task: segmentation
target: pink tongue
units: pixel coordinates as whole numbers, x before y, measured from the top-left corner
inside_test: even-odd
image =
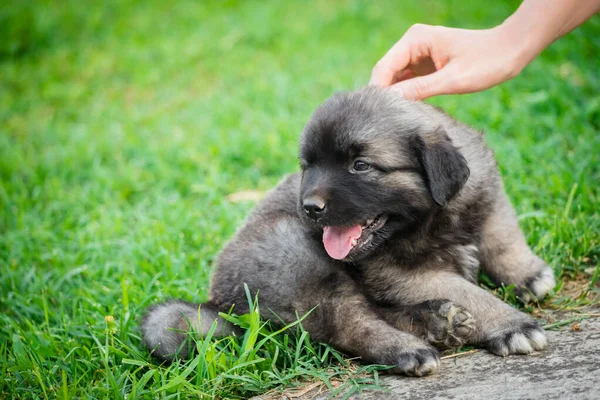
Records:
[[[344,259],[352,249],[352,239],[357,239],[361,236],[362,230],[361,225],[356,225],[348,228],[325,226],[323,232],[323,242],[326,250],[330,257],[339,260]]]

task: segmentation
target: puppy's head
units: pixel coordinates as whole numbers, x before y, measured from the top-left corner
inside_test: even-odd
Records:
[[[320,106],[307,124],[301,136],[299,157],[302,170],[302,179],[298,208],[302,216],[323,229],[323,244],[332,258],[348,261],[355,261],[365,257],[397,232],[421,221],[434,210],[446,206],[468,180],[469,170],[465,159],[454,146],[442,127],[442,114],[422,104],[402,99],[393,90],[371,87],[367,87],[355,91],[335,95]]]

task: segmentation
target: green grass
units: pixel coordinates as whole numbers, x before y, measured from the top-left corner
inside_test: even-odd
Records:
[[[296,151],[298,135],[313,109],[334,91],[365,85],[373,65],[413,22],[480,28],[500,23],[517,6],[517,2],[320,1],[308,4],[302,1],[53,2],[41,1],[3,5],[0,13],[0,398],[56,398],[186,397],[209,393],[198,358],[181,365],[157,366],[140,343],[139,316],[148,305],[169,297],[206,301],[210,272],[217,252],[251,209],[252,203],[230,203],[225,196],[241,190],[268,190],[286,173],[297,170]],[[563,281],[575,278],[600,263],[599,185],[600,179],[600,89],[598,51],[600,44],[599,16],[548,49],[515,80],[480,94],[438,97],[431,101],[461,120],[483,130],[496,153],[508,190],[532,248],[552,265]],[[347,381],[362,385],[362,371],[351,370],[331,348],[311,345],[301,333],[275,336],[254,358],[268,360],[280,344],[278,375],[248,366],[239,374],[244,342],[197,342],[230,357],[223,365],[219,397],[245,396],[300,379],[333,379],[337,373],[347,373]],[[570,299],[559,293],[547,302],[553,308],[585,303],[586,297]],[[581,290],[598,291],[589,274]]]

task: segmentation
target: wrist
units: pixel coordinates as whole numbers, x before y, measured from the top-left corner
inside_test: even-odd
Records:
[[[547,44],[540,40],[539,32],[536,32],[537,28],[532,24],[523,23],[509,18],[501,24],[492,29],[498,41],[500,51],[503,51],[507,59],[512,76],[515,76],[523,70],[547,45]]]

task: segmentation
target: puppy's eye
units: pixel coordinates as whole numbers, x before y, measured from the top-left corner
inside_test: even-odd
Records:
[[[353,169],[358,172],[363,172],[368,170],[371,169],[371,165],[361,160],[356,160],[353,166]]]

